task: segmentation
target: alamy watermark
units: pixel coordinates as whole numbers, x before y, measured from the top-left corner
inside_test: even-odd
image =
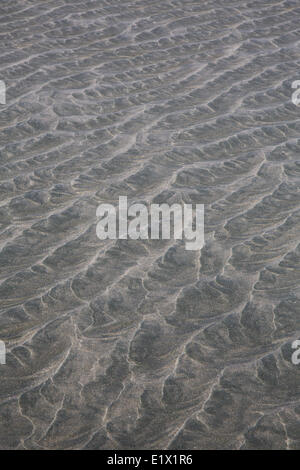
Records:
[[[0,364],[5,365],[6,363],[6,347],[4,342],[0,340]]]
[[[4,81],[2,80],[0,80],[0,104],[6,104],[6,86]]]
[[[300,104],[300,80],[297,80],[292,83],[292,88],[296,90],[292,95],[292,101],[294,105],[299,106]]]
[[[173,239],[185,239],[185,246],[186,250],[200,250],[204,244],[204,204],[179,204],[175,203],[170,206],[166,203],[160,204],[150,204],[148,210],[148,205],[140,203],[134,203],[128,207],[127,196],[120,196],[119,201],[118,208],[111,204],[104,203],[99,205],[96,212],[96,216],[101,218],[96,227],[96,231],[98,238],[102,240],[109,239],[113,240],[118,239],[130,239],[134,240],[143,239],[150,239],[154,240],[163,239],[170,239],[173,231]]]
[[[292,363],[295,365],[299,365],[300,363],[300,340],[295,340],[292,344],[292,349],[296,349],[296,350],[292,355]]]

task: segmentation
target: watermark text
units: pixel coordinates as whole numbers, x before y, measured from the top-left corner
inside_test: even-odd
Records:
[[[109,239],[130,239],[134,240],[143,239],[150,239],[154,240],[163,239],[171,239],[172,233],[174,239],[185,239],[185,248],[188,250],[200,250],[204,244],[204,204],[177,204],[175,203],[170,206],[166,203],[162,204],[150,204],[150,210],[146,204],[136,203],[128,206],[127,196],[120,196],[119,201],[118,208],[111,204],[104,203],[99,205],[96,212],[96,216],[101,218],[96,227],[96,231],[98,238],[102,240]]]

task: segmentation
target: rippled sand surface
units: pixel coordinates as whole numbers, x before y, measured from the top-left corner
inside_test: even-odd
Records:
[[[300,367],[291,363],[291,343],[300,336],[300,139],[300,108],[291,103],[291,83],[300,78],[300,5],[298,0],[137,0],[128,2],[119,0],[10,0],[0,5],[0,77],[7,85],[7,105],[0,105],[0,299],[0,337],[7,345],[7,365],[0,365],[0,449],[300,449]],[[186,251],[181,241],[100,241],[96,236],[96,207],[102,202],[117,202],[120,195],[127,195],[129,201],[168,202],[182,201],[205,204],[206,243],[201,251]]]

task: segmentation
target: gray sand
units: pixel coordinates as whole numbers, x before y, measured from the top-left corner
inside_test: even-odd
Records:
[[[7,103],[0,105],[0,338],[7,346],[7,365],[0,365],[0,449],[300,449],[300,366],[291,364],[292,342],[300,337],[300,108],[291,103],[292,82],[300,78],[300,5],[298,0],[91,0],[9,0],[0,4],[0,77],[7,85]],[[201,251],[186,251],[181,241],[99,240],[96,235],[96,207],[102,202],[116,203],[120,195],[128,195],[128,201],[205,203],[205,245]]]

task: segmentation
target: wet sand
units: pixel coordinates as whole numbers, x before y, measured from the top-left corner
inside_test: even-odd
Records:
[[[300,366],[293,365],[291,343],[300,337],[300,108],[291,103],[292,82],[300,78],[300,6],[298,1],[194,0],[92,0],[8,1],[0,5],[0,77],[7,85],[7,105],[0,105],[0,336],[7,346],[7,364],[0,366],[0,449],[300,449]],[[96,208],[102,202],[117,203],[120,194],[130,201],[205,204],[205,244],[201,251],[187,251],[181,240],[99,240],[96,235]]]

